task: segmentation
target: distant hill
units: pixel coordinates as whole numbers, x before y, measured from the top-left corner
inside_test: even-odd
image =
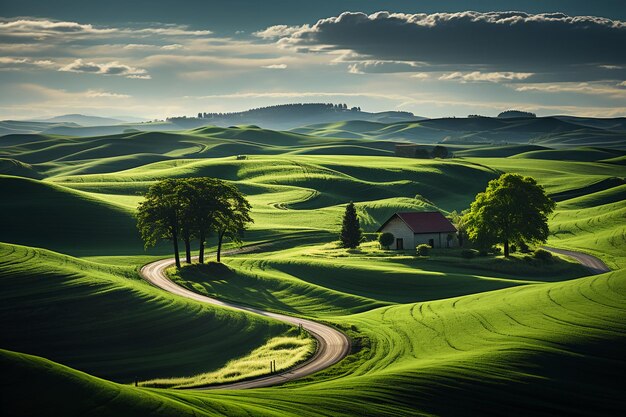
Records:
[[[117,119],[105,117],[84,115],[80,114],[69,114],[65,115],[62,115],[46,119],[36,120],[51,123],[73,123],[77,124],[81,126],[89,127],[96,126],[106,126],[122,124],[127,123],[128,121]]]
[[[402,122],[386,124],[378,123],[351,122],[316,124],[293,129],[293,132],[315,136],[343,138],[354,138],[403,141],[426,144],[440,143],[465,145],[474,144],[532,144],[552,146],[598,146],[618,148],[626,148],[626,132],[624,128],[624,119],[596,119],[559,116],[560,117],[520,118],[502,118],[480,117],[427,119],[415,122]]]
[[[327,103],[306,103],[302,104],[288,104],[252,109],[241,112],[227,113],[202,113],[197,115],[203,117],[173,117],[168,119],[169,122],[189,128],[194,128],[207,125],[226,127],[234,125],[257,125],[267,129],[280,130],[287,130],[306,125],[322,123],[331,123],[355,120],[388,123],[425,120],[425,118],[417,116],[410,112],[396,111],[390,111],[375,113],[361,111],[358,107],[347,108],[345,104],[334,105]]]

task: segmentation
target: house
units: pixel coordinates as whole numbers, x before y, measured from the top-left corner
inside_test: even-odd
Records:
[[[439,212],[403,212],[401,213],[396,213],[387,220],[378,230],[379,233],[389,232],[394,235],[395,241],[391,248],[396,250],[409,249],[413,249],[420,244],[426,244],[434,248],[442,248],[459,246],[456,234],[457,230],[448,219]]]

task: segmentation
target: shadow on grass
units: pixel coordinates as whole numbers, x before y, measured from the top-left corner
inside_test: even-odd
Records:
[[[222,263],[214,262],[209,262],[204,264],[197,264],[185,265],[177,271],[177,275],[181,278],[187,281],[198,282],[217,281],[226,280],[235,276],[235,272],[226,265]]]

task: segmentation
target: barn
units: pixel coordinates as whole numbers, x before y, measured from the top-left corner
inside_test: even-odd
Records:
[[[397,250],[413,249],[420,244],[426,244],[434,248],[456,247],[458,243],[456,234],[457,230],[448,219],[439,212],[402,212],[393,214],[378,230],[379,233],[383,233],[388,232],[394,235],[395,243],[389,248]]]

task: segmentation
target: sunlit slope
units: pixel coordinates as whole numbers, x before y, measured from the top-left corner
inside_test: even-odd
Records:
[[[99,254],[132,252],[139,253],[143,251],[143,245],[136,230],[136,222],[130,209],[121,205],[112,203],[104,198],[100,198],[54,184],[25,178],[0,175],[0,241],[43,247],[70,253]]]
[[[545,186],[550,196],[558,201],[556,211],[549,221],[551,234],[547,244],[587,252],[600,257],[613,268],[626,268],[626,224],[624,220],[626,215],[626,173],[622,165],[598,162],[551,161],[551,160],[477,158],[471,160],[509,172],[515,172],[536,178],[539,183]]]
[[[187,131],[173,132],[135,132],[93,137],[69,137],[46,135],[13,135],[0,137],[0,157],[12,158],[24,163],[36,165],[38,170],[48,176],[113,172],[140,166],[151,162],[181,158],[212,158],[239,155],[271,155],[289,153],[380,155],[393,155],[395,143],[387,141],[311,137],[288,132],[281,132],[246,126],[229,128],[207,127]]]
[[[484,188],[488,181],[497,176],[497,171],[480,165],[462,161],[422,160],[403,158],[348,156],[314,156],[294,155],[287,157],[255,156],[243,161],[232,158],[218,158],[195,160],[184,159],[155,163],[111,174],[54,177],[54,182],[78,189],[103,193],[116,194],[135,192],[138,182],[143,184],[164,178],[196,176],[210,176],[237,182],[245,193],[253,197],[260,194],[267,200],[272,192],[297,192],[301,196],[289,198],[285,193],[276,202],[283,202],[290,209],[315,209],[351,201],[360,202],[396,198],[410,198],[419,195],[445,210],[460,209],[468,205],[474,193]]]
[[[569,415],[617,415],[623,410],[622,381],[624,370],[623,352],[626,347],[626,274],[619,272],[558,283],[530,285],[445,300],[386,307],[337,320],[355,329],[363,336],[356,353],[328,371],[287,387],[233,392],[205,392],[199,393],[122,390],[124,394],[110,402],[99,396],[112,388],[109,384],[52,364],[43,365],[40,359],[5,353],[3,357],[11,367],[20,369],[18,383],[11,388],[13,397],[29,392],[43,376],[61,388],[76,383],[83,387],[83,400],[57,404],[60,411],[72,410],[83,402],[100,401],[104,415],[115,415],[119,402],[126,400],[147,413],[169,415],[169,400],[176,400],[182,414],[193,406],[213,415],[285,415],[311,416],[324,415],[342,416],[366,414],[387,416],[398,415],[510,415],[529,414],[538,416]],[[154,407],[152,393],[165,402],[162,410]],[[35,382],[25,384],[20,376],[26,374]]]
[[[416,258],[409,255],[395,254],[379,250],[377,242],[362,244],[363,251],[336,248],[336,244],[310,245],[256,254],[246,254],[224,259],[228,268],[218,274],[205,268],[184,269],[173,276],[177,283],[196,292],[222,299],[235,301],[263,309],[316,317],[353,314],[384,305],[440,299],[488,291],[532,283],[571,279],[587,275],[587,270],[579,265],[562,260],[547,264],[532,264],[517,257],[506,259],[477,258],[470,260],[462,258],[458,252],[447,254],[443,251],[430,258]]]
[[[84,261],[45,250],[0,243],[0,347],[42,356],[105,378],[126,382],[161,377],[187,376],[220,368],[229,360],[243,356],[273,337],[285,335],[290,327],[285,324],[258,316],[210,306],[171,295],[139,280],[133,267],[116,267]]]

